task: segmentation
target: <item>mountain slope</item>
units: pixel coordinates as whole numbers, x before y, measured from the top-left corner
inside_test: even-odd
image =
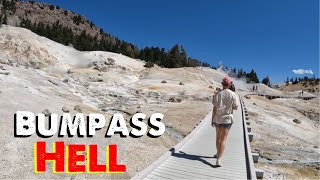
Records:
[[[20,26],[31,30],[39,35],[44,36],[62,44],[72,46],[81,51],[91,51],[96,50],[113,52],[123,54],[132,58],[141,59],[157,64],[164,67],[174,68],[179,67],[192,67],[201,66],[210,67],[210,64],[198,60],[188,56],[186,50],[181,46],[177,44],[175,45],[169,50],[157,47],[147,47],[140,49],[132,43],[124,41],[105,32],[101,29],[94,25],[94,23],[82,16],[70,11],[62,9],[58,6],[51,5],[32,1],[26,2],[14,0],[0,0],[0,9],[2,5],[4,11],[0,11],[0,22],[13,26]]]

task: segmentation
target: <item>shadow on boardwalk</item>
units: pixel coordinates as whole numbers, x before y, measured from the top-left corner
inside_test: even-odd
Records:
[[[215,158],[212,156],[213,157],[206,156],[202,156],[190,154],[188,154],[182,151],[178,151],[180,152],[178,153],[175,152],[175,148],[171,148],[173,149],[170,149],[171,152],[171,156],[179,158],[183,158],[186,159],[199,161],[213,168],[217,168],[218,167],[217,165],[213,165],[204,159],[202,158]]]

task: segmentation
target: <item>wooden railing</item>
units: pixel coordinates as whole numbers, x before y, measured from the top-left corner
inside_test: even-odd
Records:
[[[253,180],[257,179],[255,170],[253,158],[250,143],[250,139],[251,141],[253,137],[254,136],[250,133],[248,131],[249,127],[251,132],[251,129],[248,125],[250,124],[248,120],[250,119],[246,118],[247,110],[245,107],[245,105],[241,97],[239,96],[241,107],[243,123],[244,145],[246,158],[247,174],[247,179],[253,179]],[[250,137],[251,135],[252,137]]]

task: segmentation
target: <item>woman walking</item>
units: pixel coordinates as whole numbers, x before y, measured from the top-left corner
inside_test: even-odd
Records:
[[[215,154],[215,158],[217,158],[216,165],[220,167],[222,166],[222,157],[224,152],[228,134],[233,122],[233,110],[237,110],[236,94],[229,89],[231,82],[230,78],[227,76],[223,78],[222,83],[223,89],[217,93],[213,99],[212,125],[216,127],[216,143],[217,153]]]

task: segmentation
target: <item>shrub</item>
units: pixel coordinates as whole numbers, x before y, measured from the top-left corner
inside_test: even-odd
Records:
[[[262,83],[270,87],[271,86],[269,77],[267,75],[262,81]],[[296,82],[297,82],[297,81],[296,80]]]
[[[72,18],[73,20],[73,22],[77,25],[79,25],[81,22],[83,25],[84,22],[81,16],[80,15],[76,15]]]
[[[55,6],[54,5],[50,5],[49,8],[50,10],[54,10],[55,8]]]
[[[184,85],[184,83],[182,82],[180,82],[179,85]]]
[[[150,68],[154,67],[154,63],[150,61],[149,61],[145,63],[144,67],[149,68]]]

